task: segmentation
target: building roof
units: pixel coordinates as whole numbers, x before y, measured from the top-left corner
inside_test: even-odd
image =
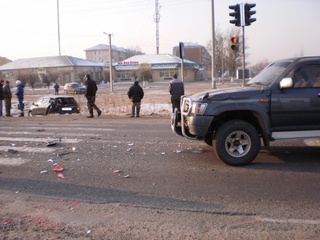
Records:
[[[87,60],[74,57],[70,56],[52,56],[50,57],[43,57],[33,58],[19,59],[6,64],[0,66],[0,71],[9,70],[23,69],[42,68],[64,67],[97,67],[102,66],[102,64]]]
[[[85,50],[83,51],[100,51],[109,50],[109,45],[103,44],[99,44],[97,45],[92,47]],[[113,45],[111,46],[112,50],[113,51],[124,52],[128,52],[126,51],[128,50],[122,47],[117,47]]]

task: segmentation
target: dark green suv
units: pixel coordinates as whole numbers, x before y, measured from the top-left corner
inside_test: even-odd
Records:
[[[260,150],[262,138],[264,146],[269,147],[270,141],[286,139],[309,138],[320,138],[320,57],[301,57],[277,61],[271,64],[255,77],[242,87],[226,89],[211,90],[188,97],[182,97],[180,113],[177,108],[171,119],[171,125],[174,132],[189,139],[202,140],[208,144],[214,146],[217,154],[221,160],[227,164],[236,166],[249,164],[255,159]]]

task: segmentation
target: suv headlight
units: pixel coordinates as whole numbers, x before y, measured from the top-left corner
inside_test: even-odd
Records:
[[[207,107],[207,103],[201,103],[193,102],[191,113],[194,114],[199,115],[203,115]]]

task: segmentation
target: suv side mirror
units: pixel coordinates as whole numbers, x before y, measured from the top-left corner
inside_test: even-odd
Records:
[[[280,81],[279,85],[279,89],[288,88],[292,88],[293,86],[293,82],[292,78],[284,78]]]

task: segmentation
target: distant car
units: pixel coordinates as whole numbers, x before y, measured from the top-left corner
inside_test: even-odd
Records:
[[[64,93],[67,94],[84,94],[86,89],[85,86],[84,86],[77,82],[73,82],[69,83],[66,83],[64,86]]]
[[[55,95],[53,96],[45,96],[40,98],[32,104],[28,111],[28,116],[42,115],[55,114],[53,113],[63,114],[80,113],[80,106],[72,96]]]

